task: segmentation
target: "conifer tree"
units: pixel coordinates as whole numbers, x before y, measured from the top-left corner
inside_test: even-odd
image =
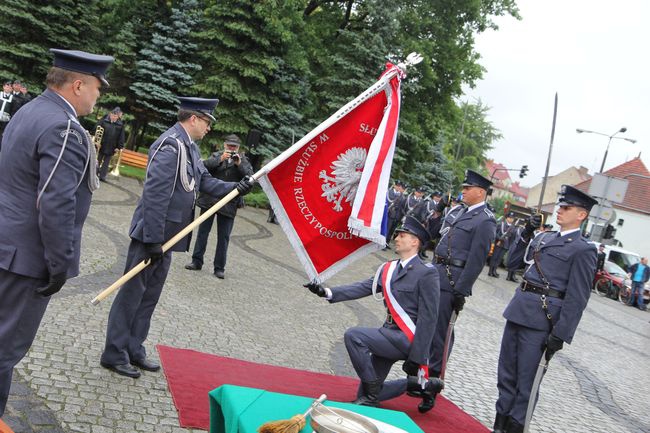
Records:
[[[75,49],[93,52],[97,52],[99,36],[99,25],[97,9],[97,0],[82,1],[74,0],[1,0],[0,5],[0,65],[0,79],[19,79],[28,83],[31,90],[42,89],[45,76],[52,63],[52,56],[49,52],[49,48]]]
[[[198,46],[192,42],[191,34],[199,22],[198,2],[194,0],[181,0],[176,8],[172,8],[167,18],[154,23],[154,30],[144,47],[138,52],[134,74],[134,80],[129,87],[127,102],[134,118],[129,145],[133,142],[134,138],[140,129],[148,125],[157,130],[167,129],[174,120],[178,103],[176,96],[187,93],[186,89],[193,84],[193,75],[202,68],[193,61]]]
[[[263,134],[258,151],[269,157],[288,146],[292,135],[298,135],[302,129],[301,122],[307,82],[303,77],[307,72],[307,64],[295,36],[301,24],[299,0],[254,2],[240,0],[208,1],[201,24],[202,31],[198,33],[200,62],[204,68],[197,76],[195,88],[199,94],[211,95],[220,99],[217,115],[218,120],[214,127],[216,134],[221,135],[236,133],[244,137],[250,128],[259,129]]]

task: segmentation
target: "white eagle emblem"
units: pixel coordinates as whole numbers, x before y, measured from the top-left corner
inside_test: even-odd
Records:
[[[345,202],[351,202],[355,197],[367,154],[366,150],[358,147],[354,147],[339,155],[336,161],[333,161],[331,167],[331,175],[327,174],[326,170],[320,170],[319,178],[323,180],[322,188],[323,192],[321,196],[326,198],[329,203],[334,202],[333,210],[340,212],[343,210],[341,203],[345,198]]]

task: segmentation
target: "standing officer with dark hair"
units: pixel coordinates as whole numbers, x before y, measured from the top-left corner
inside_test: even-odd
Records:
[[[534,231],[541,226],[541,215],[532,216],[523,230],[519,241],[510,253],[509,263],[527,264],[524,280],[502,315],[507,319],[502,339],[498,370],[498,383],[499,397],[496,404],[496,416],[494,427],[496,433],[523,433],[529,400],[537,390],[531,390],[538,366],[543,354],[548,362],[555,352],[562,349],[564,342],[570,344],[589,298],[597,259],[596,248],[580,235],[580,225],[587,217],[596,200],[579,190],[563,184],[558,201],[557,221],[561,232],[546,231],[534,236]]]
[[[0,93],[0,150],[3,133],[11,117],[12,111],[12,107],[14,96],[12,90],[12,85],[11,81],[7,81],[3,83],[3,89]]]
[[[238,207],[243,206],[243,197],[238,197],[223,206],[217,213],[204,221],[199,226],[192,256],[192,262],[184,267],[189,270],[200,270],[203,264],[203,260],[209,236],[215,217],[217,221],[217,242],[213,270],[216,278],[225,279],[225,268],[230,237]],[[238,182],[244,178],[253,174],[253,168],[245,155],[238,153],[241,142],[237,135],[231,134],[224,139],[224,150],[214,153],[211,157],[204,161],[204,165],[212,176],[223,181]],[[217,203],[223,197],[215,197],[201,192],[196,203],[203,213]]]
[[[427,368],[432,340],[435,329],[439,298],[438,276],[435,267],[422,262],[418,256],[419,248],[429,240],[429,233],[414,217],[406,216],[403,225],[396,230],[395,249],[401,259],[387,262],[380,266],[374,278],[352,284],[330,288],[314,283],[305,285],[309,290],[333,303],[374,295],[375,290],[382,292],[384,304],[387,310],[387,318],[381,328],[352,327],[345,332],[344,341],[353,366],[361,380],[361,384],[358,397],[353,403],[368,406],[379,406],[379,395],[385,380],[393,364],[400,360],[406,360],[402,368],[410,376],[417,376],[420,368]]]
[[[490,266],[488,274],[490,276],[498,278],[499,276],[496,271],[498,267],[501,263],[505,254],[508,250],[515,234],[515,230],[516,228],[513,223],[515,214],[513,212],[509,212],[496,226],[495,245],[490,261]]]
[[[79,123],[77,118],[91,113],[103,85],[108,86],[104,74],[114,58],[75,51],[53,49],[54,63],[46,78],[47,89],[31,103],[17,112],[5,130],[0,155],[0,279],[0,418],[4,412],[12,377],[13,368],[23,357],[31,346],[51,296],[59,291],[68,279],[78,275],[81,233],[89,209],[92,194],[99,184],[95,172],[95,149],[87,133]]]
[[[195,195],[198,191],[221,197],[236,188],[242,195],[248,193],[254,184],[251,178],[245,178],[238,183],[222,181],[211,177],[201,161],[195,140],[203,138],[215,120],[212,113],[218,103],[218,99],[179,97],[180,105],[177,123],[161,135],[150,147],[149,158],[143,192],[134,213],[129,234],[131,238],[125,269],[125,273],[143,260],[152,262],[147,267],[124,285],[113,302],[108,320],[105,348],[100,363],[103,367],[125,376],[136,378],[141,375],[137,367],[149,371],[158,371],[161,367],[148,359],[143,344],[147,337],[153,312],[161,294],[171,262],[172,251],[187,251],[189,247],[189,236],[180,241],[163,254],[162,246],[192,221]]]
[[[496,222],[492,213],[487,209],[485,201],[488,190],[492,184],[488,179],[471,170],[466,170],[465,177],[462,186],[462,203],[450,209],[444,218],[439,216],[438,223],[433,225],[434,232],[442,236],[436,247],[433,262],[439,276],[440,299],[436,326],[429,366],[429,375],[433,378],[439,378],[442,370],[445,341],[452,312],[460,312],[463,308],[466,297],[471,295],[472,287],[484,267],[490,247],[495,235]],[[380,397],[381,400],[392,398],[407,390],[407,379],[388,382]],[[434,407],[436,393],[422,392],[423,401],[419,408],[420,412],[425,412]],[[435,213],[441,215],[446,204],[442,199]],[[453,332],[449,342],[449,355],[453,346]]]
[[[124,148],[125,136],[124,125],[120,117],[122,113],[120,107],[115,107],[108,115],[98,122],[97,126],[103,129],[98,158],[99,170],[98,169],[100,181],[105,181],[108,172],[110,161],[115,152]]]
[[[388,244],[392,238],[396,228],[398,227],[404,215],[403,210],[405,197],[404,196],[405,184],[401,181],[397,179],[394,183],[392,188],[387,191],[387,207],[388,205],[387,216],[388,219],[387,224],[387,234],[386,243]]]

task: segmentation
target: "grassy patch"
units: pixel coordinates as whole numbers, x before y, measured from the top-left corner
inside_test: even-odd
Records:
[[[120,165],[120,175],[122,176],[134,178],[142,180],[146,179],[145,178],[145,169],[130,166],[124,165]]]

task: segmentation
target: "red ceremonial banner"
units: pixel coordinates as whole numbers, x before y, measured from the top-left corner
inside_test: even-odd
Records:
[[[337,122],[325,129],[277,167],[268,173],[268,183],[261,180],[262,185],[274,204],[274,208],[294,247],[305,252],[302,259],[314,268],[316,274],[320,275],[343,260],[368,247],[374,250],[379,247],[365,239],[352,235],[348,228],[348,221],[368,150],[382,119],[387,100],[383,90],[364,102]]]
[[[404,69],[407,65],[417,64],[422,58],[412,52],[407,58],[407,62],[398,66],[388,63],[380,79],[255,174],[268,197],[280,224],[293,246],[311,281],[323,282],[351,262],[385,246],[385,202],[396,141],[400,107],[400,81],[405,76]]]

